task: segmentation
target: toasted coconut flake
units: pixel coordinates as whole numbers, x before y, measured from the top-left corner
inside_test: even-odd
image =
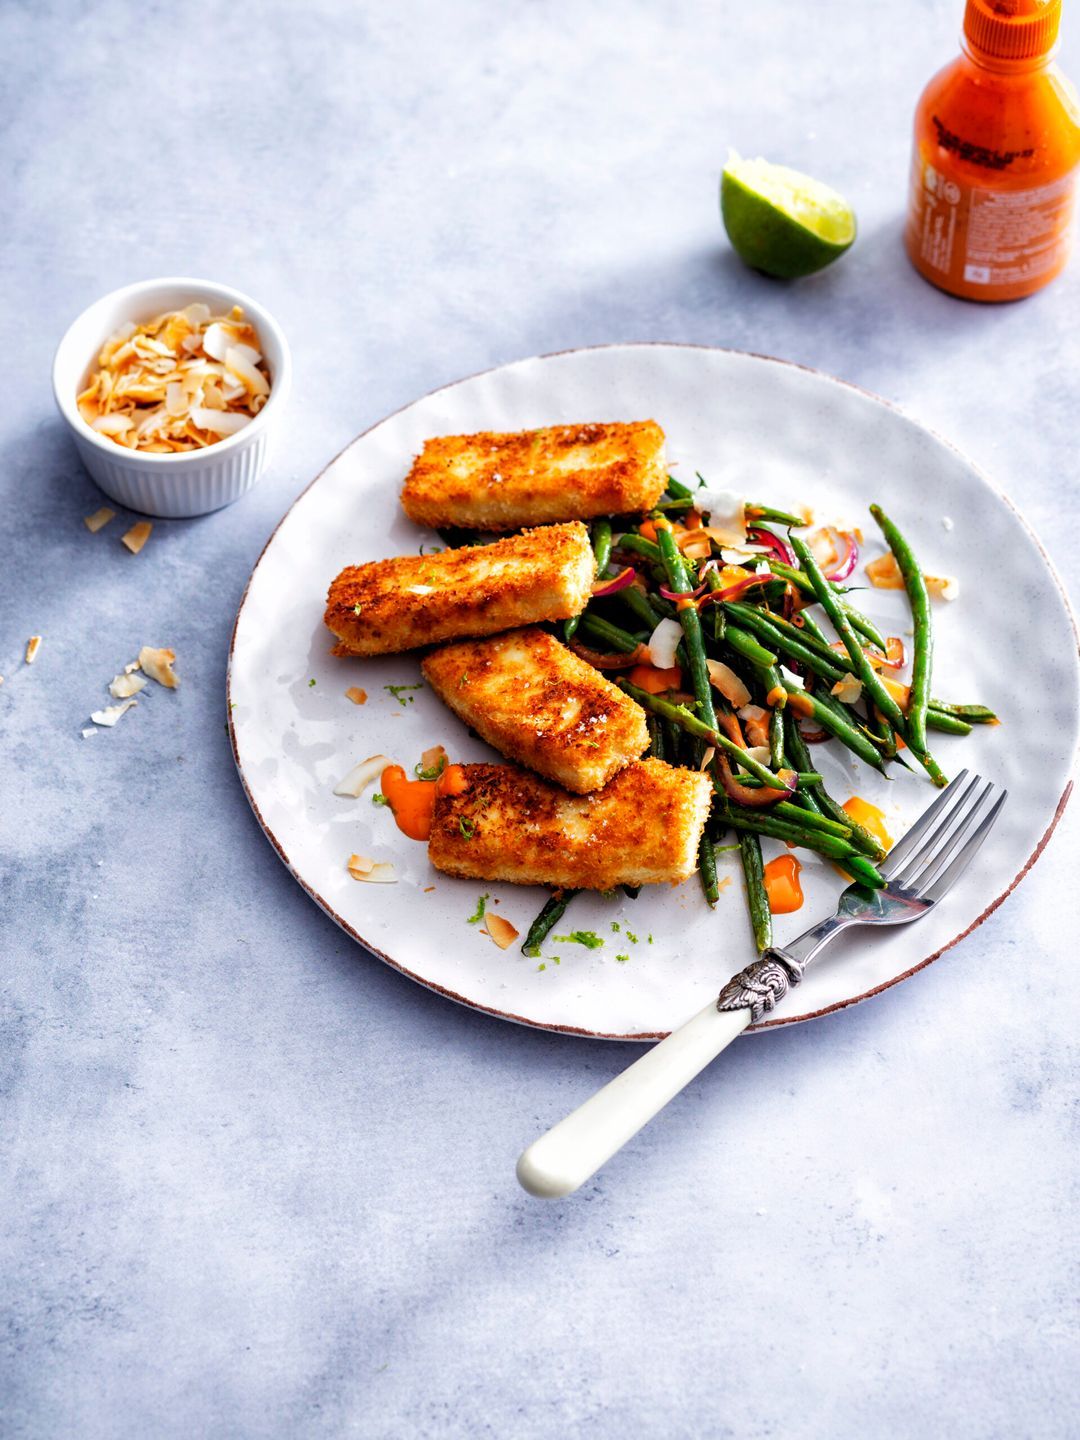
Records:
[[[121,541],[132,554],[138,554],[144,546],[152,531],[153,527],[152,522],[146,520],[137,522],[121,537]]]
[[[894,555],[889,551],[866,564],[865,570],[875,588],[901,590],[905,588],[901,571]],[[952,601],[958,598],[960,589],[959,581],[954,577],[939,577],[924,573],[924,580],[929,594],[934,598],[948,601]]]
[[[269,396],[271,383],[255,331],[236,306],[227,316],[211,316],[208,306],[197,302],[181,311],[166,313],[139,327],[129,322],[101,348],[97,369],[76,399],[83,420],[104,437],[123,447],[153,454],[170,454],[204,447],[238,431],[257,414]]]
[[[191,419],[197,427],[211,432],[219,438],[234,434],[250,423],[252,416],[239,412],[213,409],[208,406],[192,407]]]
[[[27,643],[25,653],[25,664],[32,664],[36,658],[42,642],[42,638],[39,634],[30,637]]]
[[[506,950],[517,938],[521,932],[502,916],[488,912],[484,918],[483,928],[501,950]]]
[[[91,533],[96,533],[113,519],[117,513],[109,507],[102,507],[89,516],[84,517],[84,523]]]
[[[706,771],[711,765],[716,753],[715,748],[709,745],[703,754],[699,766],[699,771]]]
[[[708,515],[709,523],[707,528],[720,545],[742,546],[746,540],[745,500],[734,491],[704,487],[697,490],[693,496],[693,504],[697,512]]]
[[[448,758],[445,748],[440,744],[429,748],[422,753],[421,760],[421,768],[427,772],[438,768],[444,768]]]
[[[98,728],[94,726],[82,728],[81,733],[82,738],[90,738],[97,735],[99,732]]]
[[[139,652],[138,665],[151,678],[166,688],[175,689],[179,683],[179,679],[171,668],[176,659],[175,652],[167,648],[157,649],[143,646]]]
[[[114,706],[110,706],[98,711],[92,712],[90,718],[96,725],[108,727],[115,726],[119,720],[129,709],[134,707],[138,704],[137,700],[129,698]]]
[[[771,752],[767,745],[747,747],[746,753],[753,759],[764,765],[768,765],[771,758]]]
[[[124,670],[125,675],[130,674],[141,669],[140,661],[137,659],[125,665]]]
[[[862,695],[863,687],[862,681],[856,676],[848,674],[832,686],[831,694],[845,704],[854,705]]]
[[[354,880],[369,883],[396,883],[398,877],[392,862],[374,862],[353,854],[347,863],[347,869]]]
[[[347,689],[345,693],[346,697],[353,703],[357,705],[362,705],[366,703],[368,693],[359,687],[354,686]]]
[[[142,675],[125,673],[116,675],[109,686],[110,695],[118,699],[124,699],[136,694],[144,688],[147,682]]]
[[[747,705],[751,698],[749,690],[738,675],[724,662],[708,659],[706,663],[711,684],[736,708]]]
[[[334,788],[334,795],[349,798],[359,798],[369,784],[380,776],[385,768],[393,763],[386,755],[378,754],[356,764],[353,768]]]

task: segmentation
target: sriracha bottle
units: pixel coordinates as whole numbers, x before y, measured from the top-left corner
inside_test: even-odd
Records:
[[[1076,171],[1080,156],[1080,106],[1073,88],[1053,62],[1062,0],[966,0],[961,55],[932,78],[920,98],[916,112],[909,210],[904,242],[913,264],[926,279],[954,296],[985,301],[1021,299],[1046,285],[1060,273],[1069,256]]]

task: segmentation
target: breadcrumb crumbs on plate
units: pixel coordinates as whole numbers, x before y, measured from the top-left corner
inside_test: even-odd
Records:
[[[359,687],[353,686],[346,690],[345,695],[351,702],[358,706],[366,703],[367,697],[366,691]]]
[[[42,638],[39,634],[30,637],[27,642],[25,654],[25,664],[32,664],[36,658],[42,642]]]
[[[83,523],[91,533],[97,533],[115,517],[116,511],[107,507],[102,507],[92,514],[85,517]]]
[[[144,546],[152,531],[153,527],[152,522],[143,520],[135,523],[121,538],[121,543],[133,554],[138,554]]]

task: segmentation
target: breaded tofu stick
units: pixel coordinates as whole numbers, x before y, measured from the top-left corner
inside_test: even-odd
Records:
[[[457,526],[497,532],[545,523],[648,510],[656,504],[666,484],[665,435],[659,424],[653,421],[565,425],[514,433],[484,433],[428,439],[406,479],[402,495],[402,506],[412,521],[431,527]]]
[[[596,568],[587,530],[581,522],[540,528],[487,545],[449,550],[426,556],[405,556],[345,568],[330,585],[324,623],[338,638],[337,654],[374,655],[396,652],[459,637],[485,635],[529,623],[566,618],[579,613],[588,602]]]
[[[437,796],[428,855],[436,869],[461,877],[568,888],[606,890],[621,884],[630,885],[683,880],[696,869],[699,840],[710,808],[712,785],[705,773],[675,768],[653,758],[628,764],[603,789],[588,796],[572,795],[518,767],[474,763],[463,767],[467,786],[461,794]]]
[[[503,754],[575,792],[586,793],[603,787],[617,771],[642,754],[650,740],[644,711],[597,670],[542,629],[522,629],[476,641],[464,641],[433,651],[420,666],[431,687],[463,721]]]

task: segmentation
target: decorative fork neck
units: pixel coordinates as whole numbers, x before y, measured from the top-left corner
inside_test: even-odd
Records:
[[[837,915],[822,921],[798,937],[785,948],[769,947],[762,955],[725,984],[717,1000],[717,1009],[723,1012],[749,1008],[752,1023],[757,1024],[769,1014],[802,979],[806,967],[834,936],[853,922],[853,917]]]

